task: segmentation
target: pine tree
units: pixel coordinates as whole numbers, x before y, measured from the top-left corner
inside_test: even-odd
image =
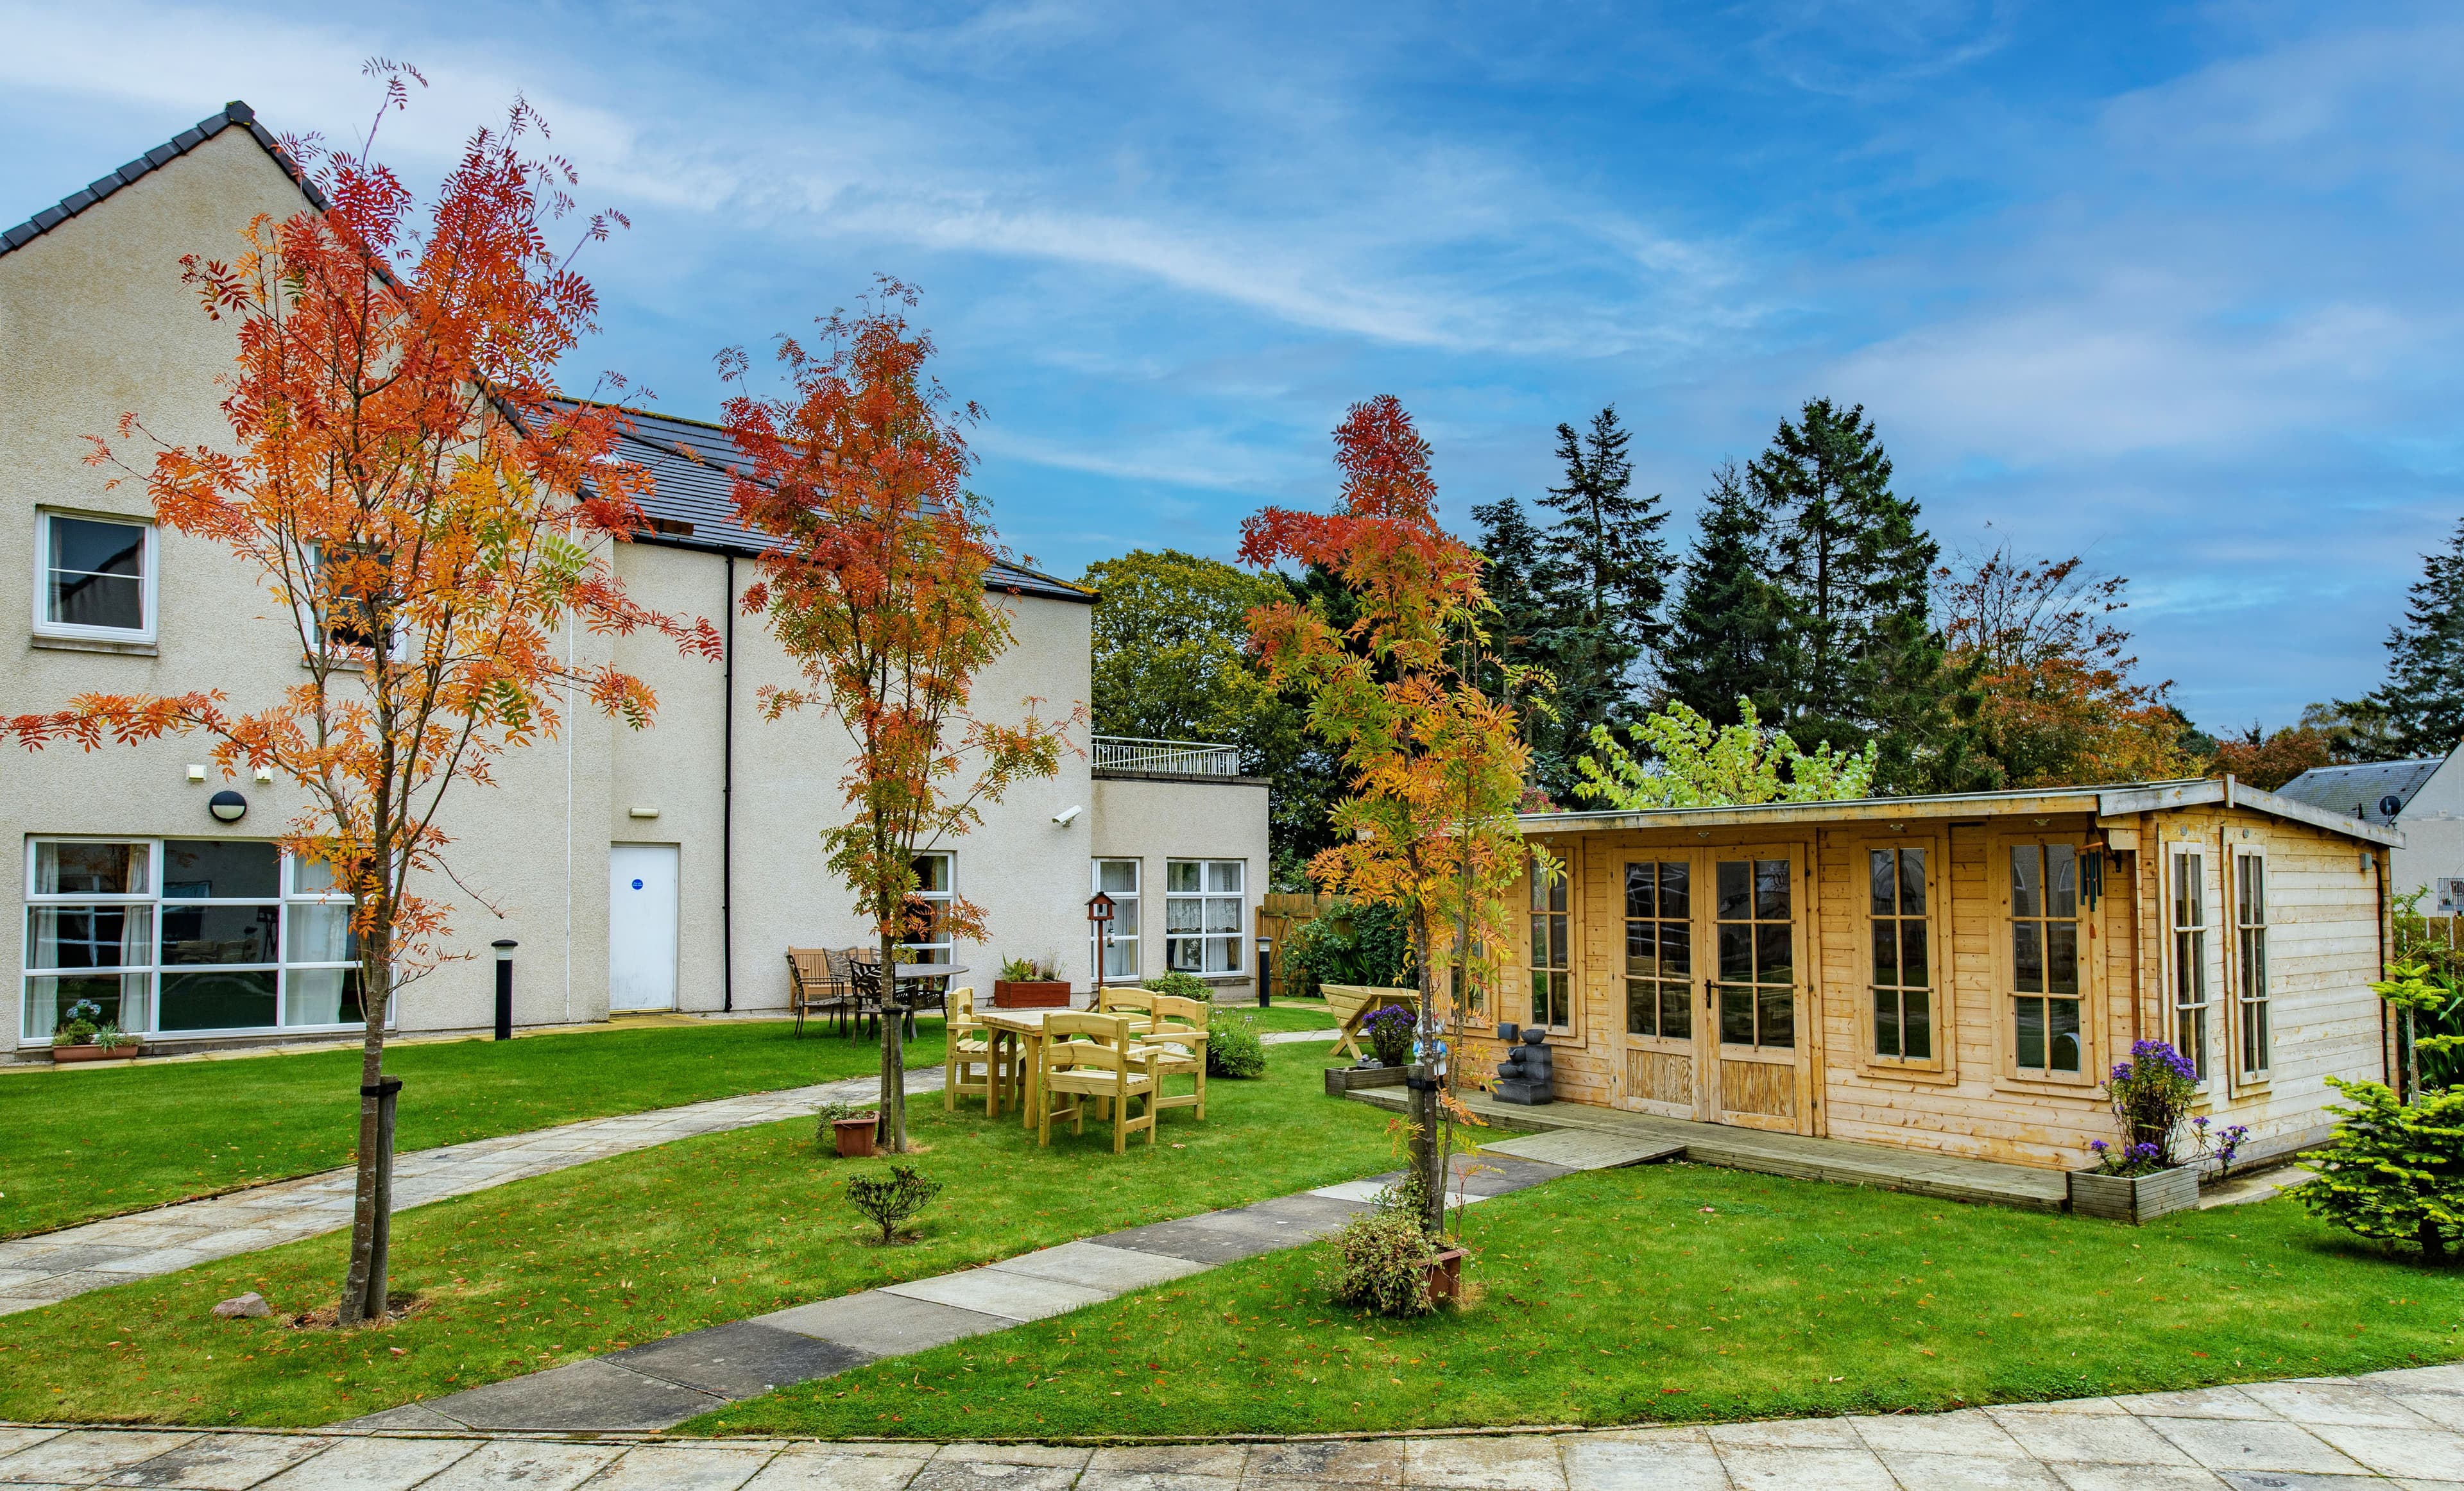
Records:
[[[1928,576],[1940,551],[1919,523],[1919,506],[1890,491],[1891,464],[1860,405],[1841,412],[1826,398],[1806,403],[1796,424],[1783,420],[1771,447],[1748,469],[1747,485],[1773,523],[1771,578],[1780,597],[1780,637],[1791,689],[1779,722],[1800,740],[1852,746],[1879,736],[1884,739],[1883,778],[1905,782],[1941,689],[1942,646],[1928,620]]]
[[[1733,461],[1716,471],[1700,519],[1700,529],[1684,566],[1680,597],[1660,666],[1665,694],[1724,728],[1740,722],[1739,699],[1750,700],[1757,710],[1775,714],[1791,690],[1779,668],[1776,629],[1778,599],[1765,579],[1771,540],[1768,515],[1746,489]]]
[[[2386,644],[2389,653],[2388,681],[2367,700],[2383,707],[2393,745],[2405,756],[2445,756],[2464,738],[2464,522],[2459,524],[2445,552],[2423,556],[2423,578],[2409,587],[2404,624],[2392,628]]]
[[[1631,463],[1626,453],[1630,439],[1611,406],[1595,416],[1586,433],[1563,423],[1556,429],[1564,484],[1548,489],[1541,503],[1558,516],[1541,536],[1540,561],[1533,573],[1541,659],[1556,677],[1556,721],[1534,724],[1535,773],[1556,794],[1572,790],[1572,760],[1586,749],[1593,725],[1623,725],[1640,714],[1638,670],[1652,658],[1667,632],[1661,616],[1672,562],[1659,532],[1666,518],[1659,494],[1633,495]]]
[[[1551,605],[1555,586],[1543,547],[1544,537],[1518,498],[1509,494],[1494,502],[1473,506],[1471,515],[1480,526],[1479,549],[1486,563],[1483,583],[1497,614],[1489,622],[1490,657],[1480,686],[1501,699],[1515,692],[1507,682],[1507,667],[1536,668],[1550,675],[1541,687],[1549,697],[1535,698],[1528,692],[1516,700],[1526,745],[1533,752],[1532,780],[1555,800],[1572,788],[1575,769],[1564,754],[1553,699],[1556,660],[1550,647],[1559,632]]]

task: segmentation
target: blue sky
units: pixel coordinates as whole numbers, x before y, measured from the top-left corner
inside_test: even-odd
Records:
[[[590,365],[619,368],[676,414],[715,411],[714,352],[800,328],[889,272],[921,285],[950,386],[985,406],[979,479],[1014,549],[1064,573],[1139,545],[1228,555],[1243,514],[1331,494],[1328,433],[1352,399],[1395,392],[1434,442],[1449,512],[1551,480],[1551,429],[1614,402],[1635,432],[1638,480],[1666,493],[1685,535],[1714,463],[1750,455],[1807,396],[1864,403],[1946,550],[2008,540],[2130,576],[2142,662],[2207,726],[2288,722],[2305,701],[2374,687],[2404,587],[2459,517],[2457,226],[2464,13],[2450,7],[1996,3],[1932,0],[1669,7],[1002,5],[385,7],[300,11],[0,2],[0,219],[13,222],[237,97],[281,130],[357,131],[374,96],[357,67],[370,54],[415,61],[432,83],[386,132],[390,155],[419,172],[523,90],[583,174],[583,200],[623,208],[635,227],[583,260],[608,302]]]

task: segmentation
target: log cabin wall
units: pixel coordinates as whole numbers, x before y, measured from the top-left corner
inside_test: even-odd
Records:
[[[2100,818],[2094,811],[1923,816],[1905,818],[1534,832],[1569,870],[1563,893],[1522,898],[1541,935],[1519,938],[1481,1023],[1546,1024],[1561,1100],[2058,1169],[2090,1162],[2089,1140],[2115,1136],[2102,1083],[2138,1039],[2206,1042],[2201,1115],[2252,1129],[2245,1155],[2276,1153],[2323,1138],[2334,1095],[2323,1077],[2384,1077],[2378,1003],[2365,985],[2380,975],[2377,850],[2336,832],[2222,803]],[[1785,1045],[1771,1043],[1774,1004],[1749,1011],[1731,979],[1769,982],[1773,954],[1787,956],[1795,1007]],[[1485,1073],[1503,1056],[1498,1042],[1480,1038],[1465,1054]],[[2244,969],[2263,957],[2265,1000],[2244,998]],[[2236,898],[2243,872],[2256,878],[2258,915]],[[1788,866],[1784,911],[1770,892],[1778,866]],[[2195,874],[2195,894],[2176,901],[2176,884]],[[1877,956],[1878,922],[1891,952]],[[1758,964],[1735,961],[1749,942]]]

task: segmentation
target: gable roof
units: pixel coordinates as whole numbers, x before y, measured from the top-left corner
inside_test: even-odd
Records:
[[[1961,819],[2085,812],[2104,818],[2214,803],[2255,810],[2374,844],[2402,847],[2404,833],[2384,822],[2364,822],[2340,811],[2263,791],[2227,778],[2181,779],[1873,799],[1636,810],[1597,810],[1518,815],[1517,822],[1526,834],[1793,822],[1821,823],[1931,819]]]
[[[231,127],[245,128],[302,191],[307,201],[320,212],[329,205],[276,139],[256,119],[254,110],[244,101],[232,100],[220,111],[75,193],[0,233],[0,256],[16,250]]]
[[[747,459],[722,426],[638,409],[626,409],[630,428],[620,434],[614,453],[625,461],[642,466],[652,477],[655,492],[640,505],[658,526],[655,533],[638,537],[637,541],[750,557],[766,552],[768,540],[737,522],[730,468]],[[1090,588],[1016,563],[997,562],[986,576],[986,588],[1091,604],[1098,597]]]
[[[2395,816],[2380,812],[2381,800],[2391,796],[2399,800],[2398,814],[2444,763],[2446,758],[2435,756],[2398,761],[2363,763],[2312,769],[2277,789],[2277,795],[2340,813],[2350,813],[2366,821],[2385,822]]]

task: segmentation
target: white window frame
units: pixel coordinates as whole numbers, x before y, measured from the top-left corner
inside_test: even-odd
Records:
[[[903,961],[921,963],[949,963],[955,961],[955,944],[945,913],[936,910],[935,935],[929,940],[899,943]],[[935,858],[945,863],[947,868],[943,888],[936,890],[923,888],[920,877],[915,898],[944,908],[957,898],[955,850],[923,850],[913,856],[917,862]]]
[[[2211,910],[2208,843],[2194,839],[2180,839],[2165,843],[2165,896],[2167,976],[2167,1041],[2195,1068],[2197,1085],[2204,1091],[2216,1070],[2217,1039],[2216,994],[2220,983],[2221,940],[2214,935],[2219,930]],[[2196,921],[2184,921],[2184,860],[2195,860]],[[2197,1049],[2186,1048],[2185,1030],[2196,1024]]]
[[[1141,938],[1142,861],[1136,858],[1100,857],[1090,859],[1090,892],[1110,895],[1115,906],[1114,919],[1106,930],[1108,935],[1100,945],[1092,923],[1089,928],[1089,967],[1099,970],[1105,982],[1126,979],[1133,983],[1142,977]],[[1111,890],[1102,884],[1106,866],[1128,866],[1132,887],[1127,891]],[[1130,910],[1131,932],[1119,932],[1121,908]],[[1119,955],[1110,961],[1126,962],[1126,970],[1111,967],[1103,955],[1109,951]]]
[[[1185,972],[1202,976],[1238,974],[1245,970],[1243,950],[1248,925],[1245,859],[1167,859],[1164,934],[1167,971]],[[1228,932],[1208,930],[1207,905],[1228,900],[1237,908],[1234,928]],[[1197,931],[1178,931],[1174,926],[1174,909],[1193,903],[1199,907]],[[1174,872],[1185,865],[1199,869],[1199,889],[1188,891],[1173,889]],[[1238,884],[1228,889],[1213,888],[1214,872],[1219,868],[1229,868]],[[1198,966],[1191,967],[1182,960],[1183,944],[1199,944]]]
[[[295,908],[350,903],[348,893],[298,888],[298,859],[288,854],[278,854],[276,889],[271,897],[211,898],[165,897],[166,843],[210,840],[215,836],[141,837],[105,835],[33,835],[25,841],[22,882],[26,913],[20,961],[20,1044],[48,1046],[53,1033],[33,1031],[28,1021],[33,1009],[32,981],[38,977],[61,977],[62,970],[32,968],[35,946],[33,915],[42,910],[89,906],[148,908],[150,917],[148,960],[122,966],[123,975],[143,977],[143,1020],[130,1023],[124,1014],[129,996],[123,991],[123,1029],[134,1035],[165,1035],[183,1040],[282,1032],[343,1032],[363,1028],[361,1020],[303,1024],[291,1023],[292,974],[356,968],[354,960],[291,959]],[[164,921],[166,910],[221,904],[259,905],[278,903],[273,962],[242,965],[173,965],[166,971],[176,973],[210,966],[235,971],[275,973],[275,1014],[272,1024],[164,1031],[161,1027]],[[146,848],[148,888],[143,894],[35,893],[35,869],[40,844],[74,843],[137,844]],[[389,1026],[397,1020],[398,1004],[386,1012]],[[238,843],[267,843],[261,840],[232,840]]]
[[[2274,1028],[2269,947],[2269,873],[2266,851],[2259,845],[2228,844],[2227,862],[2231,866],[2230,901],[2233,936],[2230,982],[2233,1007],[2232,1036],[2233,1066],[2239,1084],[2265,1084],[2272,1073]],[[2255,908],[2245,908],[2245,877],[2255,866],[2258,891]],[[2254,1064],[2250,1060],[2253,1029],[2257,1031],[2260,1060]]]
[[[158,639],[158,609],[159,537],[157,525],[151,520],[127,515],[47,508],[37,508],[33,559],[34,586],[32,601],[33,632],[36,636],[55,639],[151,645]],[[141,625],[135,628],[91,625],[52,621],[46,613],[51,576],[52,524],[55,517],[135,527],[143,533],[141,559]]]

